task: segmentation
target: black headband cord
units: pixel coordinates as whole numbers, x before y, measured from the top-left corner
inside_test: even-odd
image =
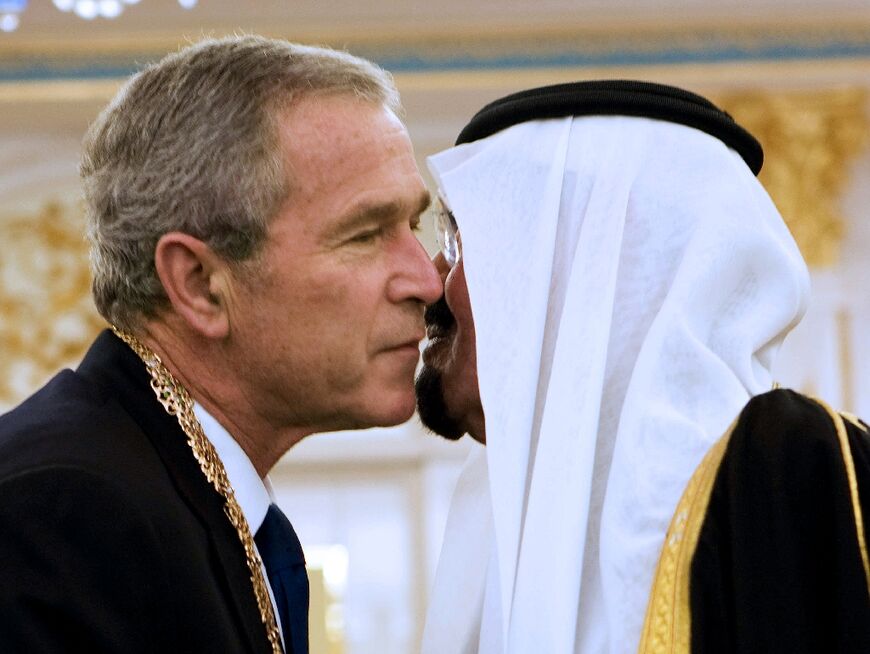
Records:
[[[459,134],[455,144],[467,143],[481,139],[514,125],[532,120],[591,115],[621,115],[651,118],[685,125],[702,131],[722,141],[738,153],[756,176],[763,165],[763,151],[759,142],[729,115],[701,96],[675,87],[641,81],[605,80],[579,82],[541,87],[509,95],[487,105],[477,112]]]

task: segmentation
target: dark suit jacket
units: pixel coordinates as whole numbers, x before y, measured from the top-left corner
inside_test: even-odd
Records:
[[[77,371],[64,370],[16,409],[0,418],[0,650],[3,654],[53,652],[271,652],[259,614],[242,547],[223,510],[223,498],[206,482],[175,418],[168,415],[154,397],[148,374],[137,356],[108,330],[98,337]]]

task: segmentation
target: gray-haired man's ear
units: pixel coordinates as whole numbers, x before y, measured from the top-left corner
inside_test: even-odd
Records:
[[[225,263],[208,245],[192,236],[179,232],[170,232],[161,237],[155,250],[155,266],[168,298],[173,312],[194,332],[205,338],[218,339],[226,337],[229,332],[229,319],[227,307],[228,271]]]

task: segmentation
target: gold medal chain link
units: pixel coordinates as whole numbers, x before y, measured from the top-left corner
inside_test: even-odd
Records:
[[[206,438],[201,425],[193,410],[193,402],[188,392],[163,364],[159,356],[148,348],[132,335],[113,326],[114,333],[130,347],[144,363],[151,377],[151,386],[157,398],[168,414],[175,416],[187,438],[188,444],[206,479],[225,498],[224,512],[237,533],[244,550],[251,581],[261,618],[274,654],[283,654],[280,634],[263,573],[261,560],[255,548],[249,526],[236,499],[224,467],[212,443]]]

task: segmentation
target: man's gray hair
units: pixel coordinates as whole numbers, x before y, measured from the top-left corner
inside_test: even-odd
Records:
[[[370,62],[342,52],[251,36],[203,41],[168,56],[133,76],[95,121],[85,137],[80,168],[86,199],[95,305],[111,324],[133,331],[144,317],[155,317],[169,302],[155,270],[154,255],[159,237],[171,231],[185,232],[203,241],[228,261],[239,262],[252,258],[265,243],[268,222],[288,195],[290,183],[284,168],[276,124],[277,116],[300,98],[321,94],[346,94],[399,111],[399,97],[390,75]]]

